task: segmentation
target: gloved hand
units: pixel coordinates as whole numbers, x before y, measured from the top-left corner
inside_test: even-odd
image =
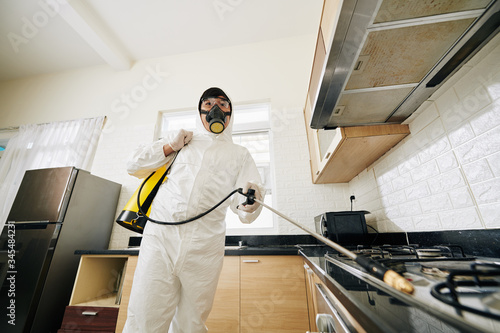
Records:
[[[247,194],[249,189],[251,189],[255,190],[255,195],[254,193],[255,198],[261,201],[263,200],[260,186],[252,182],[247,182],[245,186],[242,188],[242,192],[246,194],[246,192]],[[244,205],[242,204],[238,205],[237,209],[248,213],[252,213],[256,211],[260,205],[259,203],[255,202],[254,204],[250,205]]]
[[[193,136],[193,132],[191,131],[187,131],[183,129],[180,129],[178,134],[169,142],[169,144],[174,151],[178,151],[182,148],[188,143],[190,142]]]

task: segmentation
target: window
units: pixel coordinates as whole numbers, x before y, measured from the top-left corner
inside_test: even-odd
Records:
[[[255,104],[233,105],[233,112],[237,115],[234,119],[233,126],[233,142],[247,148],[255,161],[260,174],[262,182],[266,188],[266,194],[264,202],[272,207],[273,185],[271,167],[271,139],[269,115],[270,111],[270,107],[269,103],[253,103]],[[274,217],[272,213],[264,208],[261,213],[258,219],[251,224],[242,224],[236,215],[229,211],[226,217],[227,229],[227,234],[246,234],[267,233],[275,231]],[[160,112],[159,124],[157,131],[156,138],[161,138],[165,133],[176,129],[183,128],[189,130],[194,130],[198,112],[195,110],[191,110],[164,111]]]

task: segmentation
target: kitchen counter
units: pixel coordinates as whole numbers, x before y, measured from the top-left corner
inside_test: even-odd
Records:
[[[247,235],[245,236],[226,236],[225,245],[226,243],[225,256],[255,255],[298,255],[300,248],[295,244],[305,244],[305,246],[316,246],[318,241],[310,235]],[[101,250],[83,249],[74,252],[78,255],[138,255],[140,243],[143,238],[140,236],[134,236],[129,239],[128,248],[108,250],[108,249]],[[240,242],[245,245],[239,247]]]
[[[276,246],[272,247],[268,246],[249,246],[245,247],[231,246],[226,246],[225,253],[226,256],[266,255],[299,255],[299,248],[295,246],[288,246]],[[102,250],[79,250],[75,251],[75,254],[80,255],[130,255],[135,256],[139,254],[139,248],[134,247],[126,249]]]

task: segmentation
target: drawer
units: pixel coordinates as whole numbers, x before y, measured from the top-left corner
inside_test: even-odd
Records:
[[[68,306],[67,305],[61,327],[61,332],[76,330],[80,331],[105,332],[114,332],[115,330],[118,313],[119,308],[109,307],[69,306]]]

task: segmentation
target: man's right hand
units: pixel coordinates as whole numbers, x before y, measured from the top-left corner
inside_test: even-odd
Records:
[[[182,129],[181,129],[177,135],[169,142],[169,144],[173,151],[178,151],[182,148],[188,143],[190,142],[193,136],[193,132]]]

